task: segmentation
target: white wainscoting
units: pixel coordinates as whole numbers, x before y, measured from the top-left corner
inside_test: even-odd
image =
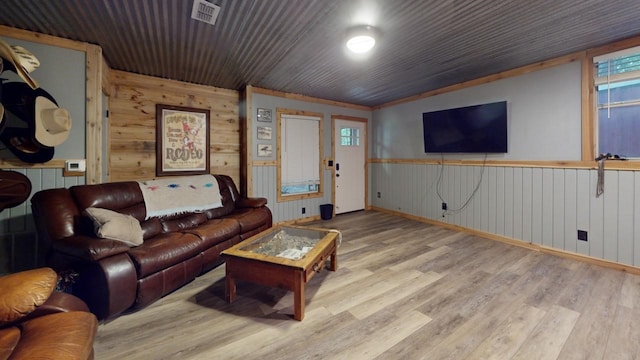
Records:
[[[607,170],[605,174],[605,193],[596,199],[597,171],[593,170],[553,168],[485,167],[481,183],[475,196],[464,210],[444,217],[437,191],[438,178],[441,170],[441,165],[382,163],[372,163],[371,168],[371,205],[423,218],[435,220],[566,251],[634,266],[640,266],[640,224],[640,198],[640,172]],[[480,178],[482,166],[448,166],[443,167],[440,190],[442,197],[450,209],[460,207],[471,194]],[[588,231],[588,242],[577,240],[577,229]]]
[[[331,186],[333,186],[330,171],[324,171],[324,190],[322,198],[312,198],[279,202],[277,200],[277,187],[276,166],[253,166],[253,194],[257,197],[264,197],[268,199],[267,205],[272,212],[274,223],[299,219],[309,217],[320,216],[320,204],[331,203]],[[306,209],[305,214],[301,211],[303,207]]]
[[[44,257],[43,250],[36,237],[29,197],[27,201],[15,207],[0,212],[0,273],[11,273],[44,265]],[[67,187],[84,184],[85,177],[63,177],[63,169],[10,169],[26,175],[30,179],[32,186],[32,196],[35,192],[45,189]]]

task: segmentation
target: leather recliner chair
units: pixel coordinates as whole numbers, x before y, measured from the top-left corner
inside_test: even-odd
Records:
[[[70,294],[54,291],[59,276],[50,268],[40,268],[7,275],[0,277],[0,359],[93,359],[93,346],[99,322],[82,300]]]

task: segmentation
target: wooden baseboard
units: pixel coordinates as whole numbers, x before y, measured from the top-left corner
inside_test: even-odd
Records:
[[[85,172],[81,171],[69,171],[65,169],[63,169],[63,176],[66,177],[76,177],[85,176]]]
[[[314,216],[296,219],[292,220],[284,221],[273,224],[274,226],[285,225],[289,225],[302,224],[314,221],[319,220],[322,218],[318,215],[319,216]]]
[[[526,248],[531,250],[580,261],[599,266],[626,272],[633,274],[640,275],[640,267],[620,263],[608,260],[597,258],[590,256],[553,248],[528,242],[521,240],[485,232],[439,221],[420,217],[400,212],[372,206],[370,210],[387,213],[418,221],[459,231],[508,244],[521,247]]]

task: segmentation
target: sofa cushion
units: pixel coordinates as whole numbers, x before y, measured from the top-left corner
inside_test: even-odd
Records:
[[[205,210],[204,212],[207,216],[208,219],[214,219],[223,217],[229,214],[233,211],[234,207],[234,203],[230,201],[224,201],[223,203],[223,207]]]
[[[185,231],[196,235],[202,240],[201,249],[203,251],[214,245],[232,238],[240,233],[240,224],[235,220],[223,218],[224,219],[216,219],[210,220],[194,229],[190,229]]]
[[[235,219],[239,222],[242,234],[246,233],[265,225],[266,224],[270,227],[270,222],[271,214],[267,208],[263,207],[264,208],[238,208],[226,217],[229,218]]]
[[[139,221],[132,216],[119,213],[111,210],[99,208],[90,207],[84,210],[88,217],[93,221],[95,233],[98,237],[117,240],[124,242],[130,246],[137,246],[143,243],[143,233]]]
[[[167,233],[174,232],[194,228],[199,225],[207,221],[207,216],[203,213],[192,213],[190,214],[184,214],[177,216],[173,216],[169,218],[164,218],[161,220],[163,232]]]
[[[143,197],[137,182],[133,181],[126,181],[124,182],[117,182],[86,185],[78,185],[70,187],[69,190],[73,196],[80,211],[90,207],[95,207],[116,210],[120,213],[130,215],[139,220],[144,220],[146,213]]]
[[[0,327],[4,326],[22,318],[30,313],[37,307],[43,304],[49,297],[54,290],[57,283],[58,275],[50,268],[38,268],[7,275],[0,277],[0,294],[2,294],[2,300],[0,303]]]
[[[12,359],[88,359],[92,357],[93,345],[98,325],[95,315],[87,312],[74,311],[48,315],[32,319],[19,325],[22,331],[20,341],[12,353]]]
[[[156,218],[151,218],[140,223],[142,229],[143,235],[144,240],[151,238],[163,232],[163,227],[160,219]]]
[[[198,254],[200,251],[202,240],[193,234],[175,232],[173,233],[160,234],[147,240],[140,246],[130,249],[129,254],[136,268],[138,275],[138,280],[159,271],[186,260]]]

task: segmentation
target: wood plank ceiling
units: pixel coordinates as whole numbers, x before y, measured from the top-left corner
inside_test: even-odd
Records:
[[[249,85],[361,105],[374,106],[442,87],[608,43],[640,34],[640,7],[637,0],[492,0],[402,0],[210,0],[221,7],[217,23],[213,26],[190,19],[192,0],[50,0],[46,1],[2,0],[0,24],[100,45],[109,64],[113,69],[219,87],[240,90]],[[365,23],[378,27],[383,35],[369,59],[356,61],[346,56],[343,47],[343,38],[348,27]]]

